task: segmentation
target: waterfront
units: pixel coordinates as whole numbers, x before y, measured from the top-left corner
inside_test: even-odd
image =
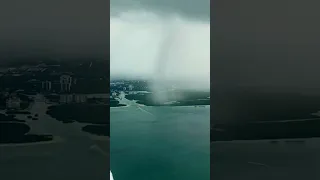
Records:
[[[60,122],[46,113],[48,108],[52,105],[47,104],[43,95],[38,94],[34,96],[35,102],[31,104],[29,110],[31,114],[38,114],[38,120],[28,119],[25,114],[15,116],[18,120],[24,120],[26,125],[30,126],[30,131],[26,134],[46,134],[53,137],[52,141],[28,143],[18,143],[0,144],[0,174],[3,179],[22,179],[26,177],[37,180],[44,179],[98,179],[104,179],[109,169],[109,137],[98,137],[82,131],[82,127],[86,124],[76,122],[68,124]]]

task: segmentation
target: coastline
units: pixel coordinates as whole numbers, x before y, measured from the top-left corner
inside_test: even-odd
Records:
[[[190,100],[186,100],[181,102],[177,101],[169,101],[162,104],[149,104],[148,102],[144,103],[140,103],[143,101],[131,98],[127,99],[126,96],[131,95],[124,93],[120,94],[122,95],[121,99],[117,98],[115,98],[111,101],[118,101],[119,104],[116,106],[110,106],[110,108],[117,108],[128,107],[132,105],[132,104],[143,107],[187,107],[200,108],[198,107],[206,108],[210,107],[210,98],[208,99],[202,99]],[[191,101],[193,102],[202,101],[204,100],[209,101],[209,102],[197,104],[198,103],[191,103],[189,104],[185,102],[187,101]],[[149,94],[152,92],[149,92],[145,94]],[[125,105],[123,106],[117,106],[119,105]],[[142,94],[141,96],[143,96]]]

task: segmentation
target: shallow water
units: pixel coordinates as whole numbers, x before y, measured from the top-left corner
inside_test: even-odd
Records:
[[[111,170],[116,180],[182,180],[192,180],[196,179],[203,180],[210,180],[210,107],[152,107],[131,105],[133,106],[118,108],[111,108],[111,119],[111,158],[110,162],[111,166]]]

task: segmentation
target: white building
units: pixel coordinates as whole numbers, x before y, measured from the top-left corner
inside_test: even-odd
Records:
[[[132,86],[134,85],[129,85],[129,90],[132,91],[134,87]]]
[[[61,88],[60,91],[63,92],[69,92],[71,91],[71,87],[73,80],[72,82],[72,77],[69,75],[63,75],[61,76],[60,77],[60,84]]]

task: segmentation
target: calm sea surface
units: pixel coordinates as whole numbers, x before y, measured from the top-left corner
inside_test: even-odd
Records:
[[[111,157],[110,164],[115,180],[210,180],[210,107],[140,107],[136,105],[131,106],[119,108],[111,108]]]

